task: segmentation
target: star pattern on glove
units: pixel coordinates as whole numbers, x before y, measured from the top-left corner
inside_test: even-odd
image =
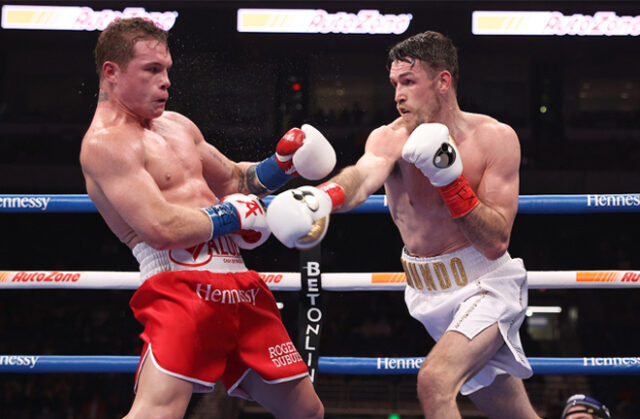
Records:
[[[245,205],[246,207],[246,212],[244,215],[245,219],[252,215],[257,216],[264,213],[262,207],[259,202],[254,201],[252,200],[246,201],[238,200],[237,202]]]

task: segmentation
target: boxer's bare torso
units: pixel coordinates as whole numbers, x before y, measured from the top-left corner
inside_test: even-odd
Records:
[[[467,246],[471,243],[451,216],[439,193],[419,169],[402,159],[402,149],[410,133],[406,123],[401,117],[390,124],[379,128],[372,133],[367,144],[367,152],[382,157],[379,161],[386,164],[385,170],[389,170],[389,165],[393,165],[384,184],[391,215],[409,252],[415,256],[428,257],[445,253]],[[456,129],[450,131],[462,156],[465,176],[474,190],[481,194],[481,182],[491,154],[486,149],[503,147],[500,142],[509,141],[492,136],[496,129],[500,129],[500,124],[492,118],[480,114],[461,113]]]
[[[211,231],[211,223],[198,208],[217,203],[216,194],[223,194],[240,190],[236,166],[206,141],[197,126],[183,115],[165,110],[170,83],[168,73],[173,61],[166,46],[154,40],[141,40],[135,44],[133,58],[122,68],[110,62],[105,64],[96,112],[89,128],[82,141],[80,159],[88,194],[115,235],[131,249],[142,240],[157,248],[172,246],[182,248],[203,242]]]
[[[100,170],[105,158],[112,153],[116,156],[127,156],[127,170],[146,172],[149,181],[153,181],[166,200],[171,203],[193,207],[202,207],[216,203],[217,199],[208,186],[203,176],[202,163],[196,144],[197,136],[188,120],[179,114],[172,112],[165,112],[159,117],[149,121],[145,126],[136,119],[105,106],[106,109],[98,109],[90,127],[83,140],[81,157],[85,171]],[[132,248],[142,240],[108,200],[101,188],[89,175],[86,182],[88,194],[111,229],[122,242]],[[115,166],[108,170],[119,171],[123,168]],[[131,191],[121,191],[126,194]],[[100,176],[109,176],[104,173]]]

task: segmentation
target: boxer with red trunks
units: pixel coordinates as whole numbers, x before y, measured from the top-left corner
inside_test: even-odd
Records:
[[[135,316],[145,327],[141,336],[145,342],[140,366],[149,358],[157,368],[171,375],[194,383],[194,392],[207,392],[212,390],[216,381],[221,377],[224,385],[230,395],[252,399],[239,385],[249,370],[255,371],[267,384],[294,380],[309,375],[306,366],[293,345],[281,321],[274,297],[256,272],[247,270],[235,242],[223,236],[194,251],[155,250],[142,241],[134,247],[133,252],[140,264],[141,277],[144,281],[131,300],[131,307]]]
[[[257,273],[245,267],[239,248],[252,249],[266,241],[270,235],[264,206],[258,198],[278,189],[295,175],[314,180],[327,176],[335,166],[335,152],[326,139],[314,128],[308,125],[292,129],[279,141],[273,156],[259,163],[231,161],[205,140],[197,126],[183,115],[165,110],[170,83],[168,73],[172,63],[165,32],[143,18],[114,20],[100,35],[95,51],[100,90],[95,115],[82,142],[80,159],[88,194],[113,233],[132,250],[140,265],[142,283],[129,303],[135,316],[145,326],[141,336],[145,344],[136,378],[136,395],[127,418],[183,417],[194,391],[210,391],[220,378],[230,394],[256,400],[279,418],[321,418],[325,412],[309,378],[307,368],[292,343],[282,323],[274,298]]]
[[[354,209],[384,185],[391,215],[404,242],[401,259],[407,278],[405,301],[411,315],[421,322],[436,342],[420,367],[417,388],[425,417],[441,419],[461,418],[456,402],[457,393],[467,394],[484,413],[493,418],[539,419],[526,394],[522,379],[531,376],[531,369],[522,349],[518,332],[526,311],[527,299],[526,271],[521,260],[512,258],[506,253],[518,205],[520,148],[517,136],[512,128],[486,115],[464,112],[459,107],[456,96],[458,73],[457,51],[451,40],[439,33],[429,31],[411,37],[394,46],[389,53],[390,81],[395,90],[395,102],[401,117],[372,131],[366,142],[364,156],[318,188],[307,186],[284,192],[275,197],[268,208],[267,221],[274,235],[288,247],[318,242],[325,233],[330,212]]]

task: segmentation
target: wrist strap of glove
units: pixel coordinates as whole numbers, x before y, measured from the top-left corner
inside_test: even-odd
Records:
[[[435,188],[439,191],[453,218],[459,218],[467,214],[477,206],[480,202],[475,193],[464,176],[465,175],[460,175],[455,181],[446,186]]]
[[[275,154],[268,158],[257,164],[256,169],[256,174],[259,181],[270,191],[274,191],[278,189],[294,177],[284,172],[279,166],[276,159],[276,155]]]
[[[200,209],[206,213],[210,217],[212,224],[212,231],[209,240],[238,231],[241,227],[240,218],[234,206],[229,202],[222,202],[218,204],[206,207]]]
[[[317,188],[328,194],[331,199],[332,203],[332,212],[334,212],[342,207],[345,201],[345,193],[343,188],[339,185],[333,182],[327,182],[317,186]]]

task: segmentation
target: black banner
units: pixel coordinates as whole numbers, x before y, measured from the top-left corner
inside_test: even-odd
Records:
[[[300,259],[301,287],[299,302],[297,348],[308,367],[310,376],[313,383],[318,366],[319,348],[322,320],[321,275],[320,263],[321,253],[321,246],[317,244],[314,248],[300,252]]]

